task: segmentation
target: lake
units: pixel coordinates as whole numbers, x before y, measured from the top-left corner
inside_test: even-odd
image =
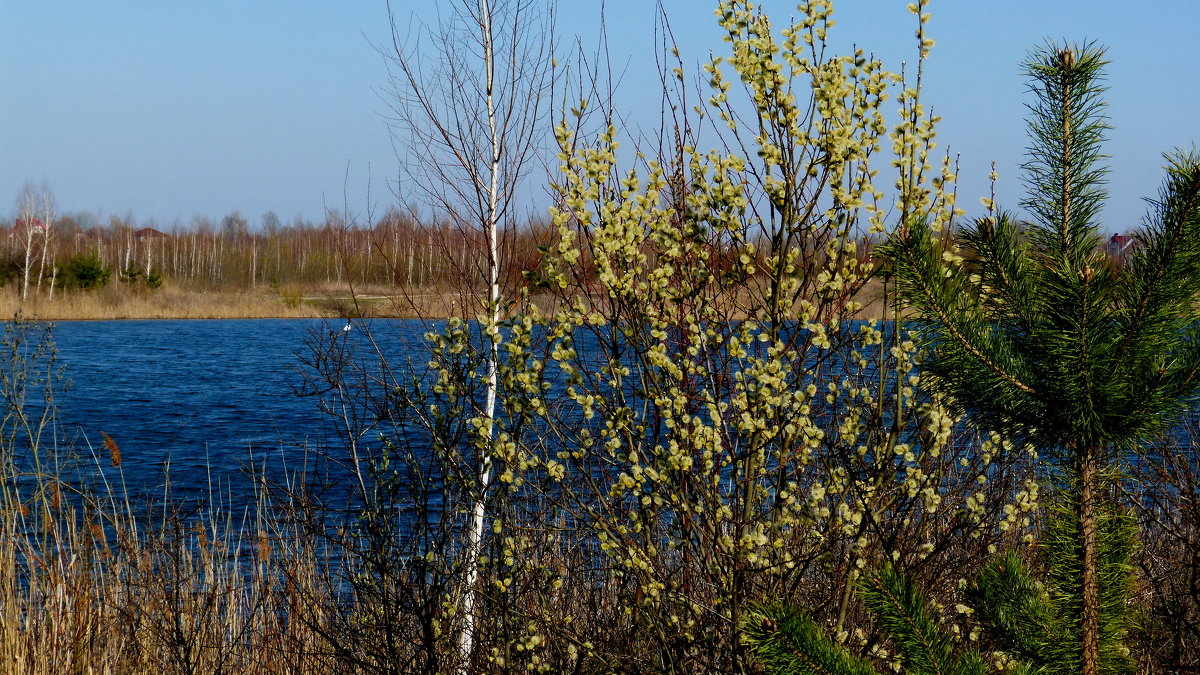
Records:
[[[102,431],[120,446],[125,483],[132,492],[161,495],[169,482],[172,496],[199,504],[213,498],[235,507],[245,506],[252,495],[246,469],[251,467],[276,481],[307,466],[311,473],[313,457],[325,452],[345,458],[347,443],[315,397],[298,395],[305,385],[304,360],[311,358],[313,341],[347,346],[366,358],[374,352],[363,329],[343,330],[344,322],[298,319],[252,320],[145,320],[57,322],[52,331],[70,388],[58,398],[68,445],[84,451],[84,465],[109,467]],[[428,360],[424,335],[429,328],[440,328],[443,322],[392,319],[369,321],[370,336],[393,365],[403,366],[410,357],[421,365]],[[350,486],[349,468],[325,466],[321,475],[344,490]],[[577,338],[581,354],[595,353],[595,336],[584,330]],[[102,461],[91,461],[92,452]]]
[[[309,344],[314,340],[360,348],[360,355],[373,352],[362,330],[343,331],[341,322],[290,319],[286,320],[175,320],[58,322],[52,331],[70,387],[58,396],[65,447],[82,450],[85,467],[99,466],[113,479],[102,432],[108,434],[121,448],[124,482],[131,493],[162,496],[169,480],[171,496],[199,506],[214,498],[237,514],[254,497],[247,467],[278,481],[303,469],[313,476],[313,458],[325,451],[344,458],[346,443],[315,397],[298,395],[305,385],[303,360],[313,354]],[[410,357],[423,364],[425,324],[412,320],[372,320],[371,336],[394,365]],[[350,471],[342,466],[321,466],[319,475],[343,492],[350,488]]]
[[[308,343],[316,336],[366,343],[360,331],[342,332],[342,323],[332,324],[319,320],[141,320],[117,321],[58,322],[53,325],[53,336],[69,387],[59,398],[61,421],[70,446],[98,455],[109,479],[113,478],[102,432],[108,434],[120,447],[124,480],[132,493],[163,494],[168,466],[171,495],[198,504],[214,497],[238,511],[252,495],[246,469],[251,465],[276,480],[312,462],[313,452],[336,447],[342,441],[314,397],[298,395],[305,383],[301,360],[310,354]],[[425,331],[421,323],[413,321],[372,321],[372,335],[399,359]]]

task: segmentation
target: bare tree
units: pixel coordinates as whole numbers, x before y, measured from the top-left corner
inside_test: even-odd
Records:
[[[36,289],[40,291],[42,279],[44,273],[49,245],[52,223],[55,216],[55,201],[48,184],[44,180],[39,187],[28,182],[24,185],[18,198],[18,226],[24,228],[19,232],[24,239],[24,259],[21,297],[23,302],[27,297],[36,241],[41,240],[40,264],[37,275]]]
[[[468,530],[462,605],[463,622],[457,640],[463,669],[469,668],[476,624],[478,561],[487,518],[486,499],[492,479],[492,445],[498,383],[497,378],[504,294],[501,287],[502,251],[516,229],[516,212],[522,196],[520,183],[536,162],[539,136],[548,121],[546,100],[553,80],[553,0],[457,0],[431,24],[410,22],[407,34],[402,34],[389,5],[392,32],[390,92],[393,110],[392,135],[401,166],[397,197],[408,203],[424,202],[431,223],[449,223],[451,232],[472,234],[468,239],[486,244],[484,254],[474,259],[460,258],[460,277],[466,285],[464,302],[485,310],[479,321],[486,393],[479,415],[483,420],[484,448],[474,456],[474,502]]]
[[[40,232],[42,239],[41,254],[37,282],[37,290],[41,292],[42,280],[45,272],[50,245],[53,233],[53,224],[56,215],[55,200],[52,192],[44,182],[40,191],[39,207],[42,226]],[[51,299],[53,294],[53,281],[51,281]]]

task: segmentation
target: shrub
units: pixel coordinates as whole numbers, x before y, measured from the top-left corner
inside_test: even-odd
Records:
[[[111,277],[111,269],[105,266],[99,257],[94,254],[73,256],[63,267],[63,283],[65,287],[85,290],[103,287],[108,283]]]
[[[9,255],[0,258],[0,286],[4,286],[10,281],[16,279],[20,276],[21,270],[20,262],[15,258]]]

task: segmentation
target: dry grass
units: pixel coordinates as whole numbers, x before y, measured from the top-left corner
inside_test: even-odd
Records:
[[[53,299],[35,293],[23,304],[15,287],[0,288],[0,312],[12,317],[20,309],[23,316],[44,320],[197,319],[368,317],[373,318],[415,318],[434,319],[455,316],[471,318],[480,313],[479,302],[466,293],[442,287],[428,287],[410,291],[396,287],[374,285],[349,287],[325,284],[305,287],[289,286],[273,290],[210,291],[168,286],[154,291],[111,284],[105,288],[87,292],[57,293]],[[870,279],[856,297],[863,307],[853,315],[860,319],[884,319],[881,282]],[[550,297],[535,297],[533,302],[550,312],[555,303]]]
[[[46,499],[45,483],[23,492],[14,489],[11,475],[4,477],[6,491],[0,503],[0,663],[3,673],[96,673],[329,672],[337,667],[320,656],[323,642],[312,629],[324,619],[308,607],[302,622],[293,611],[298,598],[316,595],[305,585],[315,578],[317,566],[312,554],[287,547],[291,537],[260,529],[257,535],[216,520],[152,519],[135,516],[109,501]],[[247,546],[246,536],[256,536],[275,545]]]
[[[472,316],[471,303],[460,293],[434,288],[408,293],[385,287],[355,288],[320,286],[306,288],[290,287],[277,290],[211,292],[169,286],[155,291],[125,288],[114,284],[95,291],[56,294],[53,300],[35,294],[22,304],[16,288],[0,289],[0,312],[12,317],[20,309],[22,316],[44,320],[196,319],[288,318],[366,317],[385,318],[444,318],[450,316]]]
[[[11,317],[20,309],[25,316],[46,320],[159,319],[312,318],[331,316],[327,307],[305,302],[289,303],[280,294],[265,292],[200,292],[168,287],[153,291],[134,291],[114,285],[97,291],[57,294],[53,300],[35,295],[22,304],[15,289],[5,289],[0,295],[0,311]]]

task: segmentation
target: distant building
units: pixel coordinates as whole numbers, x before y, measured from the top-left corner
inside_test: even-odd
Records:
[[[46,224],[41,220],[36,218],[22,219],[19,218],[15,220],[13,227],[8,232],[13,235],[23,234],[30,230],[37,232],[43,232],[47,230]]]
[[[168,234],[150,227],[147,227],[136,230],[133,234],[136,239],[152,239],[169,238]]]
[[[1134,247],[1137,241],[1135,237],[1129,235],[1113,234],[1106,245],[1106,252],[1111,258],[1118,259],[1124,258]]]

